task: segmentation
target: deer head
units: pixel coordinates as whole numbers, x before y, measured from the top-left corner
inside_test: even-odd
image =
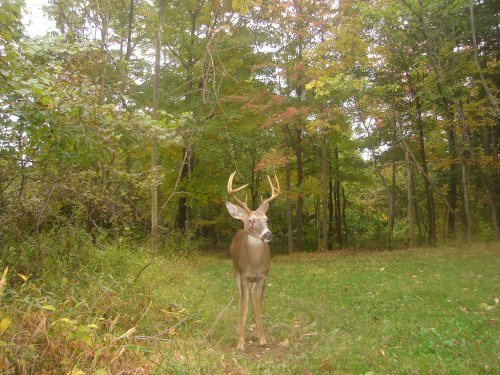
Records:
[[[233,172],[229,178],[227,186],[228,195],[233,197],[234,200],[237,204],[226,202],[226,206],[231,216],[244,222],[244,229],[248,231],[251,236],[268,242],[272,239],[272,234],[268,227],[266,214],[269,207],[269,203],[280,195],[280,187],[278,179],[275,174],[276,187],[273,184],[271,178],[267,176],[272,191],[271,196],[262,202],[259,208],[253,211],[248,207],[246,201],[244,203],[233,194],[245,188],[248,184],[242,186],[236,189],[232,189],[233,181],[236,172]]]

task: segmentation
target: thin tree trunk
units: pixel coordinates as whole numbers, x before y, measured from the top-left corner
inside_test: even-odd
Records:
[[[301,146],[302,140],[301,130],[299,127],[296,131],[296,139],[295,148],[297,167],[297,185],[298,193],[296,211],[296,233],[297,231],[296,240],[296,247],[297,251],[301,251],[303,244],[303,199],[301,191],[300,191],[302,183],[303,178],[302,155],[302,150]]]
[[[320,214],[321,208],[321,199],[316,197],[315,200],[315,215],[316,231],[317,251],[321,251],[322,250],[321,229],[321,212]]]
[[[127,62],[130,60],[132,52],[132,28],[134,17],[134,1],[136,0],[130,0],[128,19],[127,34],[127,45],[126,50],[125,59]]]
[[[429,179],[424,176],[424,188],[426,199],[427,222],[428,238],[428,243],[433,247],[436,243],[435,210],[434,205],[434,199]],[[417,128],[421,166],[424,174],[428,177],[428,171],[427,158],[425,148],[425,141],[421,108],[421,100],[419,96],[415,94],[415,120]],[[454,219],[454,215],[452,215]]]
[[[342,209],[342,221],[344,229],[343,234],[344,232],[343,239],[343,244],[344,246],[348,246],[348,237],[349,237],[347,224],[346,215],[347,200],[346,198],[345,189],[342,185],[341,189],[342,193],[342,202],[343,200]]]
[[[199,1],[195,9],[190,12],[190,34],[189,47],[187,51],[187,55],[186,62],[182,64],[186,71],[186,101],[187,111],[191,111],[194,100],[194,79],[193,69],[197,61],[194,55],[196,40],[196,31],[197,23],[204,1]],[[184,142],[182,157],[181,175],[181,187],[189,175],[189,173],[193,166],[193,151],[192,147],[188,146],[188,140],[191,135],[189,132],[185,132],[182,137]],[[190,209],[187,204],[187,197],[183,194],[179,196],[176,221],[176,227],[180,230],[184,232],[188,231],[190,224]],[[200,87],[202,84],[200,81]]]
[[[101,51],[104,57],[103,68],[101,74],[101,89],[99,97],[99,103],[103,104],[106,96],[106,81],[107,75],[108,55],[107,46],[109,26],[109,0],[106,0],[106,5],[105,12],[104,16],[102,20],[101,35]]]
[[[329,174],[328,189],[328,231],[329,235],[328,242],[328,247],[329,249],[333,249],[333,245],[334,221],[334,208],[333,185],[333,178],[331,173]]]
[[[125,75],[128,79],[129,73],[129,64],[132,52],[132,35],[134,15],[134,0],[130,0],[128,19],[127,32],[127,40],[126,51],[124,59],[126,63],[125,66]],[[129,150],[125,150],[125,169],[127,173],[130,173],[132,169],[132,161]],[[128,108],[128,104],[123,95],[122,94],[121,101],[123,106],[126,110]],[[127,89],[127,79],[124,79],[122,89],[125,93]],[[137,203],[133,200],[132,204],[135,208]]]
[[[181,195],[178,201],[177,220],[177,228],[184,232],[186,231],[188,224],[188,208],[186,203],[188,198],[184,195]],[[183,159],[181,169],[181,181],[184,181],[187,177],[189,173],[190,155],[190,151],[187,146],[183,146]],[[188,152],[187,157],[185,156]]]
[[[335,230],[337,241],[341,249],[343,246],[342,232],[341,209],[340,191],[341,185],[338,170],[339,157],[338,148],[339,147],[335,146],[334,151],[334,156],[336,165],[335,166],[336,173],[334,184],[334,200]]]
[[[414,247],[414,220],[415,216],[414,213],[413,190],[413,185],[412,166],[410,156],[408,151],[405,151],[405,156],[407,175],[407,209],[408,231],[408,247]]]
[[[481,173],[482,182],[487,193],[488,201],[490,208],[492,225],[494,229],[497,239],[500,239],[500,214],[498,197],[500,197],[500,169],[498,166],[500,165],[498,147],[498,142],[500,139],[500,127],[498,124],[491,126],[484,126],[482,130],[484,150],[485,155],[493,161],[485,165],[485,172]],[[480,164],[478,164],[478,168],[481,168]]]
[[[452,124],[450,124],[447,130],[449,150],[451,159],[450,167],[448,177],[449,175],[448,190],[448,195],[447,199],[453,212],[448,212],[448,234],[451,238],[455,235],[456,227],[455,223],[457,200],[458,170],[455,160],[456,156],[456,145],[455,132],[454,128]]]
[[[470,143],[468,126],[465,122],[465,116],[463,112],[462,104],[459,102],[457,111],[461,128],[462,138],[462,142],[460,156],[462,175],[463,208],[465,217],[466,229],[466,238],[469,243],[472,239],[472,218],[470,206],[469,183],[469,156],[471,144]]]
[[[322,230],[322,235],[323,251],[328,249],[328,186],[328,179],[329,181],[328,172],[328,159],[326,138],[326,134],[323,133],[321,143],[321,158],[322,180]]]
[[[291,185],[290,170],[290,166],[288,162],[285,167],[286,179],[286,211],[287,231],[288,251],[289,256],[294,252],[293,245],[292,219],[291,210],[291,204],[290,193]]]
[[[341,184],[340,180],[336,179],[335,182],[334,194],[335,196],[335,207],[336,229],[336,234],[337,240],[341,248],[343,248],[342,224],[341,205],[341,196],[340,198],[341,191]]]
[[[158,212],[159,190],[159,184],[157,180],[158,159],[157,148],[158,141],[156,136],[153,135],[151,153],[151,172],[153,177],[153,181],[151,189],[151,251],[153,256],[157,255],[158,235]],[[157,121],[158,117],[159,99],[158,92],[159,76],[160,68],[161,46],[161,41],[163,29],[163,23],[165,0],[160,0],[156,38],[155,53],[155,60],[153,82],[153,109],[152,118]]]
[[[396,190],[396,164],[394,160],[392,160],[391,165],[391,171],[392,169],[391,178],[391,185],[389,201],[389,207],[388,230],[389,228],[388,239],[389,247],[393,247],[393,236],[395,220],[396,202],[396,196],[395,198]]]

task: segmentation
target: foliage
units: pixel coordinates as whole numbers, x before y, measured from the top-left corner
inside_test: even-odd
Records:
[[[403,246],[410,231],[418,231],[417,243],[433,243],[431,229],[437,225],[442,242],[466,232],[477,238],[495,238],[500,232],[498,194],[498,124],[491,98],[496,93],[497,69],[489,1],[473,5],[475,19],[470,19],[469,2],[459,1],[449,3],[404,1],[342,2],[336,8],[324,1],[277,2],[260,6],[253,2],[171,2],[163,26],[159,121],[150,120],[152,101],[151,51],[155,39],[156,5],[140,0],[131,0],[125,5],[81,0],[49,3],[45,10],[53,18],[59,31],[36,41],[23,34],[21,21],[23,2],[5,1],[2,7],[1,63],[0,224],[0,241],[14,247],[32,234],[36,238],[62,225],[86,230],[95,241],[103,234],[114,240],[124,236],[145,240],[150,230],[150,187],[160,185],[160,225],[164,236],[173,229],[191,232],[188,236],[220,245],[229,241],[223,205],[226,177],[234,169],[249,184],[249,198],[255,207],[266,190],[266,173],[276,173],[282,182],[288,169],[290,178],[289,201],[276,204],[278,221],[289,209],[292,223],[276,223],[280,239],[289,229],[297,242],[304,232],[304,249],[317,249],[320,229],[328,225],[329,248],[372,243],[376,246]],[[158,140],[159,168],[150,170],[151,140]],[[475,23],[478,65],[474,61],[471,20]],[[413,198],[406,195],[407,175],[413,171]],[[408,228],[408,205],[414,206],[414,227]],[[413,153],[412,166],[405,165],[406,152]],[[327,222],[318,218],[327,210]]]
[[[0,0],[0,272],[0,372],[11,373],[322,373],[464,373],[499,372],[494,334],[498,298],[494,289],[496,261],[493,245],[413,250],[414,245],[497,240],[500,236],[500,201],[497,4],[493,1],[378,0],[368,1],[174,1],[166,2],[164,22],[158,29],[158,3],[144,0],[108,1],[82,0],[49,1],[44,8],[58,30],[38,39],[25,34],[22,17],[30,3],[19,0]],[[270,347],[264,351],[251,346],[249,353],[233,353],[234,304],[227,291],[233,288],[230,265],[218,255],[201,255],[226,248],[239,225],[225,211],[227,177],[236,169],[237,184],[247,184],[248,205],[256,208],[269,191],[266,174],[278,176],[283,196],[269,210],[273,254],[328,249],[336,252],[275,258],[275,271],[268,284]],[[158,196],[159,247],[148,254],[154,206],[151,196]],[[154,80],[152,63],[157,31],[161,29],[159,77]],[[406,251],[349,254],[345,249],[408,248]],[[153,117],[153,90],[160,103]]]

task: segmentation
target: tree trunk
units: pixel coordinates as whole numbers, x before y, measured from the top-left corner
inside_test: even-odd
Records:
[[[340,182],[337,178],[335,181],[334,193],[335,201],[335,223],[336,221],[335,229],[336,233],[337,241],[341,249],[343,246],[342,225],[341,212],[341,196],[340,198],[341,190],[341,184]]]
[[[316,197],[315,200],[315,215],[316,231],[317,251],[321,251],[322,249],[321,228],[321,199]]]
[[[290,170],[290,166],[288,162],[285,167],[286,179],[286,211],[287,231],[288,251],[289,256],[294,252],[293,245],[292,219],[291,210],[291,204],[290,193],[291,185]]]
[[[421,100],[419,96],[415,94],[415,99],[416,123],[418,136],[419,148],[422,169],[425,175],[424,178],[424,188],[426,199],[427,222],[428,236],[428,243],[433,247],[436,243],[435,214],[434,199],[430,182],[426,176],[428,176],[428,168],[425,147],[425,142],[421,109]]]
[[[341,184],[339,178],[338,168],[339,158],[338,148],[336,145],[334,149],[335,166],[336,174],[335,172],[334,189],[334,218],[335,216],[334,225],[334,229],[336,236],[337,242],[342,249],[343,244],[342,231],[340,193]]]
[[[461,128],[462,138],[460,157],[462,177],[463,208],[465,217],[466,229],[466,238],[469,243],[472,239],[472,218],[470,206],[469,183],[469,161],[471,146],[468,127],[465,121],[465,117],[462,106],[462,103],[459,102],[457,112]]]
[[[334,246],[333,242],[334,238],[333,239],[334,227],[334,208],[333,185],[333,179],[332,174],[329,175],[328,188],[328,231],[329,235],[328,242],[328,248],[332,250]]]
[[[389,247],[393,247],[393,236],[395,220],[396,202],[396,196],[395,198],[396,191],[396,164],[394,160],[392,160],[391,167],[392,171],[391,176],[391,186],[389,199],[389,203],[388,232],[388,241]]]
[[[157,150],[157,137],[153,136],[151,152],[151,172],[153,177],[153,181],[151,189],[151,251],[154,257],[157,253],[158,235],[158,218],[159,184],[157,180],[158,157]],[[160,0],[157,31],[156,35],[155,60],[153,82],[153,110],[152,117],[155,121],[158,119],[158,109],[159,105],[158,88],[160,67],[161,47],[161,41],[163,29],[163,18],[164,14],[165,0]]]
[[[342,193],[342,202],[343,200],[342,209],[342,221],[344,230],[343,233],[343,245],[346,246],[348,245],[348,230],[346,218],[346,209],[347,201],[345,191],[345,189],[342,185],[341,189]]]
[[[500,163],[498,156],[498,141],[500,138],[500,125],[494,125],[492,126],[485,126],[482,130],[484,148],[484,152],[492,161],[492,163],[488,163],[485,167],[485,172],[481,172],[481,176],[484,187],[487,193],[491,216],[491,222],[497,239],[500,239],[500,213],[498,201],[498,197],[500,197],[500,168],[497,167]]]
[[[295,148],[297,167],[297,185],[298,193],[296,211],[296,229],[297,233],[296,238],[296,247],[297,251],[301,251],[303,244],[303,199],[301,191],[300,191],[302,183],[303,178],[302,155],[302,151],[301,147],[302,139],[301,130],[299,127],[296,131],[296,139]]]
[[[405,156],[407,175],[407,209],[408,231],[408,247],[414,247],[414,220],[415,216],[414,213],[413,190],[413,185],[412,166],[410,156],[408,151],[405,151]]]
[[[328,247],[328,184],[328,158],[327,151],[326,134],[323,133],[321,143],[321,158],[322,180],[322,205],[322,221],[322,249],[327,251]]]
[[[447,130],[449,150],[451,160],[449,172],[448,193],[447,199],[450,205],[452,212],[448,212],[448,234],[450,237],[454,237],[456,229],[456,225],[455,218],[456,214],[457,198],[458,172],[457,166],[455,161],[456,155],[456,144],[454,127],[451,123]]]
[[[178,205],[177,216],[176,224],[177,228],[186,233],[188,218],[188,208],[186,203],[187,201],[187,196],[181,195],[178,201]],[[185,181],[189,173],[190,156],[186,157],[186,153],[190,152],[187,147],[188,146],[183,146],[183,158],[180,177],[181,181]]]
[[[204,2],[199,2],[197,8],[190,13],[190,34],[189,47],[187,53],[186,61],[183,65],[186,71],[186,91],[185,96],[186,110],[191,111],[196,98],[194,94],[194,76],[193,69],[197,61],[194,55],[196,40],[196,30],[198,18]],[[191,134],[187,131],[182,134],[184,145],[183,147],[181,173],[180,178],[181,186],[185,185],[189,172],[193,166],[193,149],[189,145]],[[190,209],[187,204],[187,197],[183,194],[179,196],[176,221],[176,227],[180,230],[184,232],[188,231],[190,216]],[[203,78],[201,78],[200,87],[202,84]]]
[[[136,0],[130,0],[128,19],[127,34],[127,46],[126,50],[125,59],[128,62],[130,59],[132,52],[132,28],[134,16],[134,1]]]

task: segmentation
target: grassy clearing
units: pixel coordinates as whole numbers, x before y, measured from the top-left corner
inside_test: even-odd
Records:
[[[50,284],[30,282],[7,285],[3,295],[2,316],[13,321],[1,333],[4,370],[32,373],[57,373],[81,370],[91,375],[119,372],[164,374],[253,373],[419,374],[428,373],[447,374],[500,373],[500,342],[498,324],[498,300],[500,296],[500,257],[494,245],[479,245],[464,248],[416,249],[387,252],[302,254],[291,257],[274,256],[265,296],[264,319],[269,345],[266,349],[257,347],[255,328],[251,327],[246,338],[252,340],[245,353],[235,352],[236,336],[237,302],[230,261],[221,255],[200,256],[193,260],[168,261],[159,259],[143,271],[138,281],[133,281],[148,259],[129,250],[110,248],[96,253],[98,260],[92,268]]]

